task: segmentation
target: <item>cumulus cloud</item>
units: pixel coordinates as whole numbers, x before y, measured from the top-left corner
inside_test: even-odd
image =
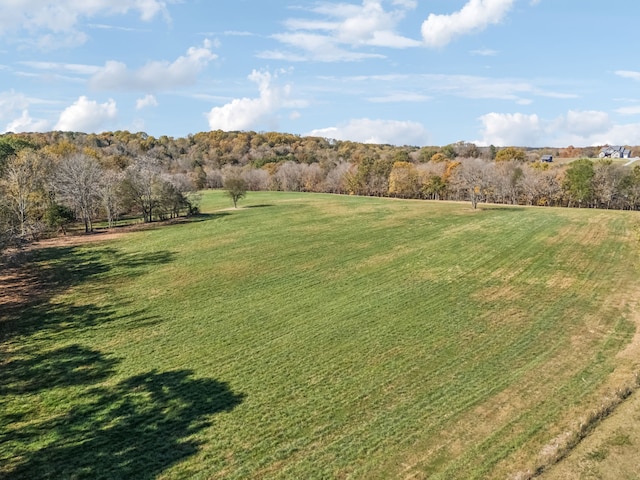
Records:
[[[149,107],[154,107],[158,106],[158,102],[154,95],[148,94],[145,97],[141,98],[136,101],[136,109],[139,110]]]
[[[50,124],[47,120],[41,119],[33,119],[29,114],[28,110],[23,110],[20,117],[10,122],[5,128],[4,132],[12,132],[16,133],[27,132],[41,132],[49,130]]]
[[[118,111],[115,100],[111,99],[104,103],[100,104],[95,101],[90,100],[85,96],[81,96],[78,100],[64,110],[60,115],[59,120],[54,128],[55,130],[68,131],[95,132],[101,131],[110,122],[116,119]]]
[[[306,135],[316,136],[341,140],[347,140],[365,143],[380,144],[409,145],[422,146],[428,144],[429,134],[423,125],[417,122],[407,121],[381,120],[364,119],[353,119],[346,123],[337,126],[313,130]]]
[[[449,15],[431,14],[422,25],[422,34],[425,44],[429,47],[444,47],[457,37],[484,30],[490,25],[500,23],[514,4],[516,0],[469,0],[467,4],[460,10]]]
[[[8,122],[4,131],[18,132],[37,131],[43,131],[49,129],[50,123],[45,120],[31,118],[29,112],[29,108],[33,106],[51,105],[56,103],[55,102],[27,96],[14,90],[8,90],[10,91],[0,92],[0,123]]]
[[[482,138],[474,142],[480,145],[514,146],[529,146],[533,147],[552,146],[559,147],[571,145],[578,146],[585,146],[611,144],[635,144],[640,124],[615,124],[606,112],[596,111],[578,111],[570,110],[565,114],[553,119],[541,119],[537,114],[507,113],[489,113],[479,118],[482,124],[481,134]]]
[[[519,113],[511,114],[502,114],[493,112],[479,117],[483,125],[482,134],[482,139],[475,142],[481,145],[514,146],[530,146],[537,145],[543,134],[543,129],[539,118],[536,114],[531,115],[527,115]]]
[[[21,111],[27,109],[31,103],[28,97],[23,94],[12,90],[0,93],[0,119],[4,119],[5,114],[13,115],[17,111]]]
[[[254,71],[248,76],[249,80],[257,84],[259,91],[259,98],[243,98],[235,99],[220,107],[214,107],[207,115],[209,125],[212,130],[219,129],[229,131],[254,129],[266,123],[272,125],[276,120],[275,116],[280,109],[287,108],[297,108],[306,106],[305,102],[292,98],[292,90],[290,85],[280,86],[275,83],[279,75],[263,71]]]
[[[187,50],[186,55],[180,57],[171,63],[167,61],[152,61],[135,71],[129,70],[126,64],[115,61],[108,61],[90,80],[90,84],[93,88],[101,90],[139,90],[154,91],[195,84],[197,75],[212,61],[218,57],[212,51],[212,43],[206,39],[202,47],[192,47]]]
[[[311,13],[322,16],[322,20],[306,19],[289,19],[284,23],[288,31],[272,36],[291,50],[283,51],[268,51],[259,53],[262,58],[283,59],[294,61],[312,60],[329,62],[361,60],[367,58],[383,57],[383,55],[357,51],[362,47],[406,48],[420,46],[420,41],[399,35],[396,31],[398,23],[405,17],[407,12],[416,8],[418,2],[411,0],[395,0],[391,2],[393,8],[386,11],[382,0],[363,0],[362,5],[339,3],[329,3],[321,4],[311,9]]]

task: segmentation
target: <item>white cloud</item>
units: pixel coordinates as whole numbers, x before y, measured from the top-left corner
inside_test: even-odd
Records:
[[[0,4],[0,37],[11,35],[11,41],[43,50],[50,50],[76,47],[85,43],[89,37],[82,30],[84,20],[95,17],[103,18],[112,15],[124,15],[131,12],[137,12],[143,21],[150,21],[160,15],[167,21],[171,20],[167,7],[167,3],[175,3],[181,0],[12,0],[3,0]]]
[[[396,31],[397,25],[405,16],[408,11],[416,8],[417,2],[410,0],[393,0],[392,5],[397,8],[385,11],[382,0],[363,0],[362,5],[339,3],[325,3],[311,9],[312,13],[323,16],[323,20],[289,19],[284,22],[288,32],[272,36],[293,51],[265,51],[258,55],[263,58],[297,61],[309,60],[326,62],[353,61],[369,58],[380,58],[384,55],[360,52],[356,50],[363,47],[380,47],[400,49],[421,46],[419,41],[399,35]],[[292,53],[302,50],[302,54]]]
[[[305,102],[292,99],[291,85],[279,86],[274,83],[278,76],[267,72],[260,72],[255,70],[249,75],[248,79],[259,85],[259,98],[243,98],[235,99],[220,107],[214,107],[207,115],[209,125],[211,130],[219,129],[229,131],[254,129],[265,124],[273,125],[276,120],[275,116],[280,109],[287,108],[297,108],[306,106]]]
[[[619,70],[615,72],[615,74],[623,78],[627,78],[635,80],[640,80],[640,72],[623,70]]]
[[[197,76],[209,63],[218,57],[211,51],[212,43],[206,39],[202,47],[190,47],[185,56],[181,56],[172,63],[165,61],[155,61],[148,63],[136,71],[132,71],[123,63],[115,61],[108,61],[90,80],[90,84],[93,88],[101,90],[143,90],[150,91],[166,89],[195,84]]]
[[[383,75],[344,77],[323,77],[334,83],[354,83],[366,85],[370,88],[375,85],[387,91],[395,85],[402,84],[412,86],[417,91],[425,92],[429,94],[448,95],[470,99],[484,99],[513,101],[519,104],[531,104],[531,97],[541,97],[561,99],[572,99],[578,96],[574,94],[547,90],[545,85],[537,85],[528,80],[505,78],[497,78],[463,75],[420,74],[418,75]]]
[[[640,115],[640,105],[635,105],[633,106],[623,107],[616,109],[616,112],[622,115]]]
[[[578,111],[570,110],[565,116],[560,118],[559,123],[560,128],[572,135],[576,135],[587,138],[592,135],[596,135],[600,132],[607,131],[613,126],[609,116],[606,112],[596,111]]]
[[[141,98],[136,101],[136,109],[139,110],[149,107],[154,107],[158,106],[158,102],[154,95],[148,94],[145,97]]]
[[[500,23],[514,4],[515,0],[470,0],[461,10],[449,15],[430,14],[422,26],[422,34],[425,44],[430,47],[444,47],[457,37],[483,30],[492,24]]]
[[[44,120],[36,119],[32,119],[29,114],[29,108],[32,106],[53,105],[57,102],[27,96],[14,90],[8,90],[10,91],[0,92],[0,123],[9,122],[5,131],[41,131],[48,128],[49,123]]]
[[[470,52],[472,55],[481,56],[495,56],[499,53],[495,50],[489,49],[476,49],[478,50],[473,50]]]
[[[379,120],[375,120],[364,118],[351,120],[347,123],[336,126],[311,131],[306,135],[336,139],[337,140],[347,140],[365,143],[403,145],[413,145],[420,146],[428,144],[429,134],[423,125],[417,122],[407,121]]]
[[[424,102],[429,100],[432,98],[425,95],[409,92],[397,92],[386,95],[375,97],[371,97],[367,99],[369,102],[376,103],[390,103],[411,102],[409,103],[418,102]]]
[[[97,132],[104,128],[105,125],[116,119],[118,111],[115,100],[111,99],[104,103],[99,104],[95,101],[89,100],[86,96],[81,96],[78,100],[64,110],[60,115],[59,121],[53,129],[64,131]]]
[[[0,93],[0,119],[4,119],[4,115],[8,113],[12,115],[17,111],[21,111],[27,109],[31,102],[24,94],[12,90]]]
[[[125,14],[131,11],[138,11],[143,20],[148,21],[159,15],[163,15],[168,18],[168,12],[166,6],[167,0],[98,0],[76,1],[42,0],[16,0],[0,3],[0,35],[19,28],[30,30],[49,30],[55,32],[72,30],[83,17],[88,18],[101,15]]]
[[[541,147],[545,146],[562,147],[571,145],[576,146],[586,146],[610,144],[636,144],[640,124],[614,124],[606,112],[596,111],[570,111],[554,119],[542,119],[535,114],[528,115],[519,113],[512,114],[490,113],[479,118],[483,125],[481,132],[482,138],[475,141],[478,145],[517,146]]]
[[[50,124],[47,120],[41,119],[34,119],[30,117],[28,110],[23,110],[20,117],[10,122],[6,127],[5,132],[12,132],[16,133],[27,132],[42,132],[50,129]]]
[[[482,135],[482,139],[475,142],[480,145],[513,146],[530,146],[537,145],[542,135],[543,131],[539,118],[536,114],[531,115],[527,115],[519,113],[511,114],[501,114],[493,112],[479,117],[483,124]]]
[[[49,62],[41,61],[23,61],[18,63],[36,70],[43,70],[49,72],[57,72],[61,71],[79,75],[92,75],[96,73],[100,70],[100,67],[92,65],[68,63]]]

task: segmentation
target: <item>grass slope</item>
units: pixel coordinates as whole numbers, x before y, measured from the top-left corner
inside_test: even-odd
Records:
[[[483,478],[509,475],[538,463],[549,441],[564,432],[618,380],[638,366],[618,353],[631,343],[637,325],[629,299],[639,291],[637,215],[629,212],[486,206],[474,212],[465,204],[280,193],[251,193],[242,209],[230,210],[221,192],[206,192],[200,221],[127,234],[113,241],[38,249],[22,279],[39,290],[26,298],[5,299],[0,320],[3,359],[0,368],[0,476],[11,478]]]

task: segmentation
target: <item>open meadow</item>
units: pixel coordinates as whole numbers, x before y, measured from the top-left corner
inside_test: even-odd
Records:
[[[630,384],[635,388],[640,356],[636,299],[640,298],[640,218],[636,212],[481,205],[474,211],[469,204],[274,192],[251,192],[236,211],[221,191],[204,192],[201,216],[184,222],[135,231],[75,238],[42,245],[27,253],[27,265],[3,268],[0,279],[0,477],[10,479],[161,479],[521,478],[552,463],[592,411]]]

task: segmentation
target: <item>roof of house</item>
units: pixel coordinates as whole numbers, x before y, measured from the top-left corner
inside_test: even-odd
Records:
[[[620,153],[621,156],[630,156],[631,152],[631,150],[621,146],[606,146],[601,149],[601,153],[603,153],[606,155],[610,155],[616,152]]]

